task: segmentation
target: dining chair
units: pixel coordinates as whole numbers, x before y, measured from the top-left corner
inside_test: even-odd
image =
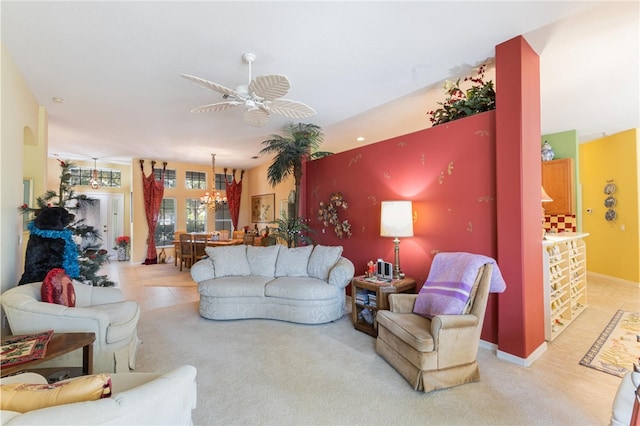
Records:
[[[189,269],[193,263],[194,256],[193,255],[193,243],[192,234],[186,233],[179,235],[180,267],[180,271],[182,271],[183,265]]]
[[[207,245],[208,238],[208,234],[193,234],[193,259],[192,264],[202,259],[207,257],[205,249]]]
[[[178,266],[178,260],[181,259],[180,250],[180,235],[185,233],[187,232],[183,230],[179,230],[174,233],[174,266]]]

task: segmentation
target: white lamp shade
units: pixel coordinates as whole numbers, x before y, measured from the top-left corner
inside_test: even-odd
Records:
[[[413,224],[412,201],[381,201],[381,218],[380,235],[387,237],[413,237]]]

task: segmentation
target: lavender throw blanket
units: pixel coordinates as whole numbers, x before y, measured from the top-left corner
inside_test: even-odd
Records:
[[[480,267],[487,263],[491,263],[493,267],[490,288],[490,292],[497,293],[505,292],[506,284],[495,260],[486,256],[461,252],[452,252],[450,253],[439,253],[435,256],[426,282],[420,291],[414,306],[413,312],[430,318],[436,315],[454,315],[463,313],[469,301],[471,292]]]

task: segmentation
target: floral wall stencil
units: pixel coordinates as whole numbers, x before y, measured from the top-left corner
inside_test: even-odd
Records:
[[[354,164],[358,162],[362,157],[362,154],[359,154],[349,160],[349,162],[348,166],[350,167]]]

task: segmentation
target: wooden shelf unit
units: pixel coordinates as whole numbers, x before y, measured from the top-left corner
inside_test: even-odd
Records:
[[[389,309],[388,299],[388,295],[394,293],[415,293],[416,281],[412,278],[406,278],[390,282],[370,281],[363,276],[355,276],[352,281],[351,293],[352,301],[352,320],[355,328],[372,336],[377,338],[377,324],[376,317],[378,310],[382,310]],[[372,323],[369,323],[360,315],[363,310],[368,310],[371,314]]]
[[[545,301],[545,339],[550,341],[556,338],[587,306],[586,244],[582,238],[589,234],[576,234],[572,236],[550,237],[543,242],[544,293]]]

